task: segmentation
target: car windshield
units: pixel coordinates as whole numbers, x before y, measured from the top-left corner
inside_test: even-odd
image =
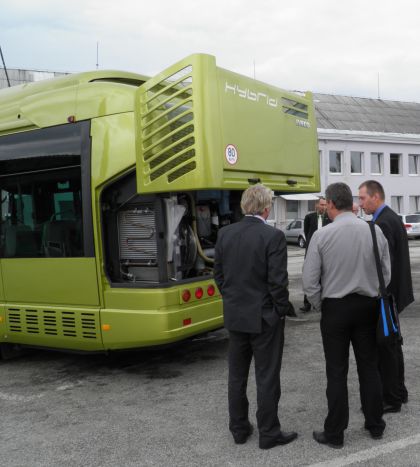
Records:
[[[416,215],[407,215],[406,218],[406,222],[409,223],[420,223],[420,214]]]

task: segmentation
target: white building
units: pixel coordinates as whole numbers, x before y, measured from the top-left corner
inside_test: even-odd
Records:
[[[376,99],[357,98],[322,94],[314,94],[314,98],[317,118],[321,179],[321,190],[319,194],[323,194],[328,184],[336,182],[346,182],[350,187],[356,202],[358,198],[358,188],[361,183],[369,179],[375,179],[385,187],[386,203],[399,213],[410,213],[420,210],[420,104]],[[286,200],[287,196],[283,196],[276,207],[276,222],[280,227],[289,220],[304,217],[308,211],[313,210],[314,202],[310,200]]]
[[[7,76],[0,62],[0,89],[8,87],[7,77],[9,78],[10,86],[13,86],[31,82],[43,80],[65,75],[68,73],[46,71],[34,70],[15,69],[7,68]]]

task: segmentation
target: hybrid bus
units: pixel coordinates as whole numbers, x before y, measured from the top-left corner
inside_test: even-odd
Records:
[[[212,277],[214,246],[219,228],[241,219],[240,204],[241,192],[251,184],[261,182],[280,193],[319,192],[319,163],[315,117],[311,93],[292,93],[220,68],[212,56],[197,54],[184,59],[153,78],[120,71],[93,71],[17,86],[0,91],[0,346],[4,350],[16,345],[84,351],[104,351],[166,344],[220,327],[223,323],[221,298]]]

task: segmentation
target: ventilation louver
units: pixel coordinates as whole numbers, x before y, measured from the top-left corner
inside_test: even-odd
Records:
[[[84,339],[95,339],[99,338],[99,327],[98,318],[95,313],[54,310],[35,309],[33,308],[29,309],[17,308],[7,308],[7,325],[9,333],[18,333],[26,335],[33,335],[33,334],[71,338]]]
[[[197,165],[195,148],[194,127],[193,90],[192,66],[187,66],[152,87],[145,93],[140,107],[141,119],[141,133],[143,161],[145,169],[145,175],[150,182],[163,176],[170,183],[195,169]]]

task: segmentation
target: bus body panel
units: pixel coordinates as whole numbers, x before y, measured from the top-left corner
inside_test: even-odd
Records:
[[[118,71],[97,71],[83,73],[16,86],[2,90],[2,104],[0,108],[0,132],[10,133],[24,129],[44,128],[50,126],[68,123],[70,118],[76,121],[89,119],[108,114],[133,111],[135,83],[137,87],[146,80],[145,76]],[[131,85],[122,85],[126,79]]]
[[[9,303],[25,303],[29,304],[44,303],[75,306],[98,306],[99,302],[95,258],[33,258],[29,259],[19,258],[2,259],[2,265],[4,277],[4,284],[5,300]]]
[[[4,301],[4,289],[3,282],[2,265],[2,261],[0,258],[0,302]]]
[[[222,305],[220,299],[182,307],[177,306],[171,309],[158,310],[154,309],[150,310],[102,309],[101,314],[102,322],[109,325],[109,331],[103,331],[104,349],[111,349],[134,348],[142,346],[150,346],[174,342],[204,332],[223,327]]]
[[[136,100],[137,178],[138,193],[145,193],[205,189],[246,189],[250,182],[262,181],[274,190],[285,192],[315,192],[320,190],[320,181],[318,171],[319,160],[314,107],[311,92],[301,96],[217,67],[214,57],[206,55],[192,55],[169,68],[140,86]]]
[[[4,307],[5,313],[5,320],[4,331],[1,336],[0,342],[9,343],[14,343],[33,346],[40,346],[50,348],[89,351],[103,351],[103,346],[101,333],[99,308],[89,307],[75,307],[20,303],[6,303]]]
[[[91,156],[92,198],[98,202],[103,185],[110,182],[114,178],[136,164],[135,163],[134,114],[131,112],[102,117],[93,119],[91,123],[91,133],[92,141]]]

